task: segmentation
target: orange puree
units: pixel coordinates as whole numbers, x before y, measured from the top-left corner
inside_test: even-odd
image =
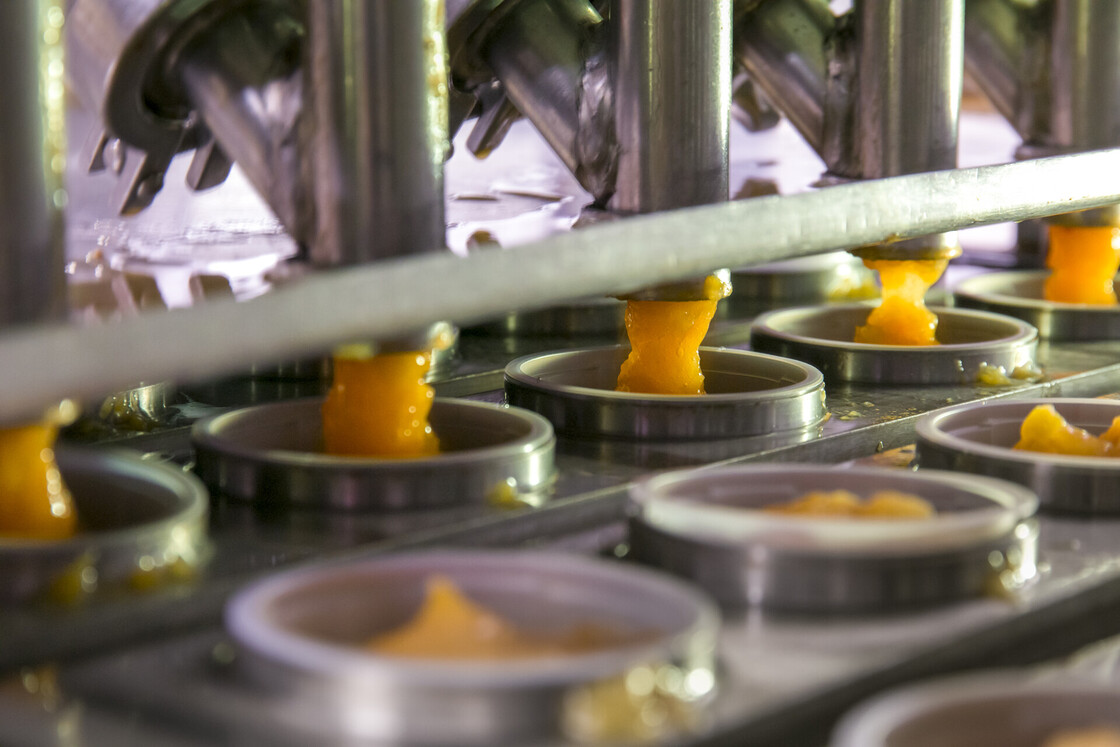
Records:
[[[1107,431],[1098,437],[1069,423],[1050,405],[1042,405],[1034,407],[1023,421],[1020,431],[1020,439],[1013,448],[1029,451],[1080,456],[1120,456],[1120,416],[1114,419]]]
[[[1113,286],[1115,276],[1120,266],[1120,227],[1049,226],[1049,251],[1046,264],[1052,271],[1044,283],[1043,296],[1048,301],[1102,305],[1117,305],[1117,298]]]
[[[1051,734],[1040,747],[1120,747],[1120,730],[1114,727],[1102,725],[1102,726],[1064,730]]]
[[[878,272],[882,291],[882,303],[868,316],[866,325],[857,327],[854,341],[858,343],[913,346],[938,344],[935,335],[938,320],[936,315],[925,306],[924,295],[943,273],[947,265],[947,260],[916,261],[912,260],[864,260],[865,267]]]
[[[430,366],[430,353],[413,352],[373,355],[362,352],[361,346],[340,349],[334,357],[334,382],[322,409],[324,448],[327,453],[339,455],[406,458],[428,456],[439,452],[439,443],[427,420],[435,393],[423,380]]]
[[[625,641],[621,635],[597,626],[581,625],[562,633],[533,635],[520,630],[493,612],[467,598],[447,577],[435,576],[428,581],[425,601],[413,619],[400,628],[373,637],[365,646],[369,651],[383,655],[415,658],[453,660],[494,660],[539,657],[584,653]]]
[[[670,395],[700,395],[706,393],[698,349],[706,334],[719,300],[727,295],[730,289],[715,276],[709,276],[705,282],[706,299],[697,301],[628,301],[624,320],[632,350],[620,369],[616,391]]]
[[[76,530],[76,516],[69,491],[63,483],[54,457],[53,446],[58,430],[57,423],[47,422],[0,430],[0,536],[45,540],[60,540],[72,536]]]
[[[885,519],[902,519],[927,518],[936,514],[934,507],[927,501],[915,495],[898,491],[886,490],[875,492],[865,500],[850,491],[836,490],[832,491],[813,491],[785,503],[774,504],[764,507],[765,512],[793,515]]]

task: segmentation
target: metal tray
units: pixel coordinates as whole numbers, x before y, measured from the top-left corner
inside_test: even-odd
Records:
[[[1037,328],[1041,338],[1053,341],[1110,340],[1120,338],[1120,306],[1099,306],[1084,304],[1056,303],[1042,299],[1042,288],[1048,272],[1043,270],[1003,272],[978,275],[960,282],[953,291],[956,304],[963,307],[999,313],[1021,319]]]
[[[759,351],[802,360],[818,368],[828,381],[879,384],[944,384],[965,385],[975,382],[982,364],[1012,369],[1033,362],[1038,340],[1038,331],[1023,321],[987,312],[939,307],[930,307],[939,317],[937,336],[941,344],[934,346],[887,346],[852,342],[856,327],[864,323],[873,306],[865,303],[779,310],[758,317],[751,328],[751,347]]]
[[[826,415],[823,377],[817,370],[801,362],[741,350],[699,348],[707,395],[697,396],[653,395],[614,391],[619,369],[630,348],[616,346],[547,353],[515,359],[505,368],[505,387],[507,402],[543,414],[559,432],[569,436],[651,440],[719,439],[759,435],[805,428],[818,424]]]
[[[379,459],[337,456],[319,453],[322,426],[320,397],[256,406],[219,415],[197,423],[192,431],[197,473],[216,495],[273,507],[299,507],[350,511],[442,508],[516,499],[526,503],[540,503],[553,480],[555,439],[549,422],[533,412],[477,402],[436,398],[430,414],[431,425],[442,443],[440,455],[416,459]]]
[[[948,469],[1001,478],[1026,486],[1038,494],[1043,510],[1083,513],[1120,514],[1120,459],[1058,455],[1016,450],[1011,447],[1018,441],[1021,422],[1036,405],[1051,404],[1070,423],[1094,433],[1104,432],[1120,413],[1120,402],[1107,400],[1050,398],[983,402],[945,408],[922,416],[916,423],[918,465],[923,468]]]
[[[993,588],[996,575],[1010,569],[1009,586],[1021,586],[1034,577],[1038,529],[1025,521],[1034,513],[1038,500],[1024,488],[1006,482],[930,471],[919,473],[871,468],[838,469],[814,465],[759,466],[667,473],[637,482],[631,492],[635,512],[631,522],[631,552],[638,559],[695,581],[729,608],[756,606],[798,613],[879,613],[948,602],[979,595]],[[922,496],[939,510],[934,518],[915,520],[850,520],[773,515],[752,509],[798,497],[810,491],[843,489],[865,496],[877,490],[897,490]]]

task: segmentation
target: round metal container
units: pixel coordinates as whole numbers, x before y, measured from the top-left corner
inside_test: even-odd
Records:
[[[507,402],[543,414],[559,432],[569,436],[659,440],[717,439],[759,435],[808,427],[819,423],[826,415],[823,376],[815,369],[800,362],[739,350],[700,348],[700,359],[708,394],[700,396],[653,395],[614,391],[620,366],[628,355],[629,347],[619,346],[539,354],[513,360],[504,371]]]
[[[1027,520],[1037,508],[1037,499],[1025,488],[1001,481],[937,472],[914,472],[867,468],[842,469],[800,463],[664,473],[632,485],[631,552],[638,559],[694,581],[724,605],[736,608],[755,605],[788,612],[870,613],[937,604],[974,596],[990,588],[998,573],[1009,570],[1015,577],[1003,577],[1020,585],[1034,576],[1038,528]],[[928,519],[859,520],[781,515],[756,510],[768,505],[789,501],[811,491],[840,489],[866,496],[878,490],[896,490],[915,494],[932,503],[939,513]],[[993,566],[994,552],[1007,563]]]
[[[466,504],[483,504],[498,497],[518,498],[528,503],[539,503],[553,480],[555,439],[549,422],[531,412],[484,403],[436,398],[429,419],[441,443],[441,454],[419,459],[382,459],[336,456],[321,453],[321,398],[316,398],[255,406],[219,415],[196,424],[191,434],[196,453],[196,471],[213,492],[228,498],[278,506],[347,510],[385,510],[446,508]]]
[[[720,304],[731,312],[745,311],[752,313],[772,309],[776,303],[815,303],[851,301],[877,297],[879,293],[874,272],[866,268],[861,260],[848,252],[833,252],[767,264],[731,270],[733,293]]]
[[[0,538],[0,602],[18,602],[34,600],[73,602],[90,593],[134,587],[150,588],[151,583],[161,583],[161,573],[175,564],[178,571],[197,565],[205,558],[207,545],[208,494],[198,479],[173,466],[147,461],[132,453],[103,450],[80,450],[61,447],[55,452],[63,479],[71,491],[81,531],[69,540],[41,541]]]
[[[151,384],[141,384],[134,388],[115,393],[103,400],[93,414],[108,425],[127,430],[148,430],[163,422],[168,413],[169,403],[173,402],[177,394],[177,386],[171,382],[159,382]]]
[[[564,554],[510,551],[485,553],[465,551],[406,555],[286,573],[253,586],[236,596],[227,607],[226,626],[240,648],[244,675],[284,704],[275,710],[297,727],[334,731],[350,738],[431,744],[520,744],[530,738],[557,733],[570,715],[571,694],[582,686],[625,675],[636,667],[674,667],[682,699],[699,700],[714,690],[714,653],[719,623],[718,611],[707,597],[680,582],[640,568]],[[526,632],[564,631],[588,623],[635,634],[635,640],[590,653],[497,661],[443,661],[388,657],[361,650],[372,636],[402,626],[420,607],[426,581],[435,575],[447,576],[471,599]]]
[[[499,319],[471,328],[475,332],[515,337],[586,337],[590,336],[617,337],[624,335],[626,302],[615,298],[602,297],[589,299],[537,310],[512,312]]]
[[[1108,400],[1051,398],[981,402],[941,409],[922,416],[916,424],[918,462],[922,468],[948,469],[1002,478],[1028,487],[1038,495],[1042,507],[1047,510],[1082,513],[1120,513],[1120,458],[1068,456],[1016,450],[1012,448],[1019,439],[1021,422],[1036,405],[1051,404],[1069,423],[1095,434],[1103,433],[1120,413],[1120,402]]]
[[[999,745],[1003,747],[1041,747],[1059,735],[1077,731],[1107,729],[1120,735],[1120,688],[1074,679],[1031,681],[1018,671],[966,675],[940,679],[888,692],[856,708],[838,723],[830,743],[834,747],[922,747]],[[1084,744],[1106,744],[1090,741]]]
[[[1041,338],[1054,341],[1109,340],[1120,337],[1120,306],[1102,306],[1051,302],[1043,299],[1043,286],[1049,271],[1032,270],[983,274],[962,281],[953,291],[957,306],[1005,314],[1025,321],[1036,327]]]
[[[981,365],[1002,366],[1008,371],[1033,361],[1038,339],[1037,330],[1022,321],[987,312],[939,307],[931,308],[939,317],[937,337],[941,344],[932,346],[895,346],[852,342],[857,326],[864,324],[873,306],[859,304],[799,308],[775,311],[761,316],[752,325],[751,343],[752,349],[805,361],[818,368],[829,381],[887,384],[935,384],[966,385],[975,382]]]

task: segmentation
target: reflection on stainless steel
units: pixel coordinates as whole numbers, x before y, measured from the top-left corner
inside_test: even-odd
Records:
[[[1053,341],[1112,340],[1120,338],[1120,307],[1057,303],[1043,299],[1043,286],[1048,272],[1027,270],[979,275],[961,282],[952,290],[956,304],[963,307],[1003,314],[1024,320],[1038,330],[1040,338]]]
[[[622,346],[540,354],[512,361],[506,369],[505,384],[507,402],[543,414],[561,434],[579,438],[601,437],[658,441],[734,438],[803,429],[818,424],[826,415],[823,378],[818,371],[802,363],[744,351],[700,348],[700,359],[708,395],[652,395],[614,391],[618,372],[629,350]]]
[[[238,670],[247,684],[266,692],[283,708],[270,708],[265,723],[275,729],[277,717],[284,726],[352,739],[431,744],[511,744],[544,737],[558,738],[576,689],[617,676],[626,702],[625,677],[637,666],[653,675],[666,665],[677,679],[674,697],[697,702],[714,687],[714,652],[720,614],[704,595],[673,580],[642,569],[561,554],[518,552],[439,552],[345,564],[277,576],[242,591],[228,606],[225,623],[239,650]],[[423,662],[375,655],[358,648],[373,635],[403,624],[420,604],[426,582],[434,575],[449,577],[468,596],[522,630],[555,632],[590,623],[633,634],[635,639],[593,652],[521,661]],[[599,704],[610,712],[619,703]]]
[[[852,711],[836,726],[830,747],[921,747],[925,745],[999,744],[1008,747],[1037,747],[1041,745],[1107,744],[1120,736],[1120,689],[1114,684],[1092,682],[1082,676],[1067,674],[1052,678],[1024,677],[1022,672],[996,671],[939,679],[887,692]],[[1082,733],[1080,742],[1072,735]]]
[[[950,469],[1002,478],[1028,487],[1038,494],[1043,510],[1087,514],[1120,514],[1120,460],[1104,457],[1079,457],[1014,450],[1023,420],[1034,406],[1050,404],[1071,424],[1095,434],[1103,433],[1120,413],[1120,404],[1114,401],[1069,398],[1065,399],[1030,399],[946,408],[923,416],[916,425],[918,460],[923,468]]]
[[[752,326],[751,341],[753,349],[806,361],[816,366],[830,382],[860,382],[876,384],[943,384],[968,385],[975,382],[982,363],[1009,371],[1034,362],[1038,338],[1037,330],[1022,321],[986,312],[933,307],[939,318],[937,336],[941,344],[932,346],[906,346],[876,345],[852,342],[856,327],[863,324],[872,307],[863,304],[796,308],[771,312],[758,317]]]
[[[0,340],[0,377],[13,395],[0,400],[0,422],[24,417],[61,396],[93,396],[126,387],[137,379],[194,381],[230,372],[256,361],[322,353],[332,345],[358,339],[390,339],[442,319],[465,323],[589,294],[623,293],[672,280],[695,277],[716,268],[764,262],[950,229],[1034,217],[1117,201],[1120,191],[1113,174],[1120,169],[1120,152],[1102,151],[996,166],[914,175],[842,185],[815,193],[767,197],[632,218],[544,239],[510,252],[479,252],[465,259],[439,254],[319,275],[245,303],[217,302],[181,313],[154,315],[89,329],[43,328],[27,334],[11,333]],[[215,337],[213,330],[239,329],[239,335]]]
[[[0,5],[0,68],[5,71],[5,83],[0,88],[0,277],[0,327],[62,318],[66,312],[62,211],[67,200],[62,183],[66,154],[66,134],[64,128],[61,31],[63,19],[62,3],[49,0],[30,0]]]
[[[413,459],[375,459],[327,455],[321,452],[321,399],[307,399],[251,407],[211,418],[196,425],[192,433],[198,474],[216,495],[276,507],[326,508],[349,511],[427,509],[471,504],[534,505],[542,501],[554,476],[554,439],[549,422],[530,412],[463,400],[437,399],[430,413],[431,426],[440,440],[441,452],[433,457]]]
[[[177,572],[188,574],[206,558],[208,495],[199,480],[173,466],[144,461],[137,455],[122,452],[58,449],[59,468],[72,492],[81,527],[72,539],[54,542],[29,542],[0,537],[0,600],[9,603],[40,599],[63,604],[81,602],[84,597],[101,589],[113,595],[131,586],[140,590],[172,581]]]
[[[1039,502],[1031,492],[1013,484],[932,471],[918,473],[870,468],[839,469],[815,465],[800,465],[796,468],[766,466],[670,473],[639,481],[630,490],[636,509],[631,525],[631,548],[635,558],[693,580],[728,607],[758,606],[790,612],[881,613],[956,601],[990,591],[994,575],[1002,571],[989,563],[992,552],[1018,557],[1019,587],[1034,577],[1039,528],[1023,522],[1033,514]],[[935,506],[937,515],[918,520],[854,519],[766,514],[758,509],[820,490],[846,490],[863,497],[880,490],[895,490],[917,495]]]

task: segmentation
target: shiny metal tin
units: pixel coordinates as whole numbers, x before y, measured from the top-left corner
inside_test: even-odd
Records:
[[[541,309],[508,313],[500,318],[471,328],[476,332],[514,337],[547,337],[622,336],[625,331],[625,316],[626,302],[615,298],[602,297],[588,299]]]
[[[700,348],[700,358],[708,394],[701,396],[652,395],[614,391],[619,370],[630,348],[619,346],[539,354],[513,360],[504,371],[507,402],[543,414],[559,432],[569,436],[656,440],[720,439],[767,434],[814,426],[826,416],[823,378],[817,370],[801,362],[739,350]]]
[[[799,308],[775,311],[761,316],[752,325],[751,343],[752,349],[805,361],[818,368],[829,381],[881,384],[931,384],[964,385],[975,382],[981,365],[985,363],[1010,370],[1033,361],[1038,339],[1038,331],[1023,321],[987,312],[933,307],[939,318],[937,337],[941,344],[934,346],[895,346],[852,343],[856,327],[863,324],[873,306],[859,304]]]
[[[1015,450],[1022,421],[1034,406],[1050,404],[1071,424],[1097,434],[1103,433],[1120,413],[1120,402],[1108,400],[1051,398],[980,402],[946,408],[924,415],[916,423],[918,464],[923,468],[947,469],[1002,478],[1028,487],[1038,495],[1043,509],[1079,513],[1120,513],[1120,459],[1058,455]]]
[[[498,494],[538,503],[554,477],[554,438],[550,423],[532,412],[471,401],[436,398],[429,419],[442,444],[440,455],[416,459],[381,459],[335,456],[319,453],[322,427],[320,397],[262,405],[222,414],[196,424],[192,433],[197,473],[216,495],[265,505],[344,510],[384,510],[444,508],[466,504],[483,504]]]
[[[1026,678],[1021,672],[1004,671],[947,677],[899,689],[883,694],[851,711],[837,725],[830,743],[834,747],[932,747],[938,745],[999,745],[1003,747],[1039,747],[1059,734],[1079,730],[1109,729],[1120,734],[1120,687],[1070,677]],[[1086,740],[1085,744],[1105,744]]]
[[[20,602],[39,599],[66,601],[100,590],[118,590],[143,573],[159,574],[160,569],[178,561],[193,567],[205,558],[207,543],[208,494],[199,480],[174,466],[143,460],[137,455],[123,452],[58,448],[56,455],[62,475],[72,494],[81,529],[73,538],[60,541],[43,541],[0,538],[0,602]]]
[[[864,266],[862,260],[847,252],[832,252],[778,262],[731,270],[733,293],[721,303],[734,310],[741,308],[759,311],[762,307],[773,308],[774,303],[817,303],[861,300],[878,294],[875,273]]]
[[[483,552],[460,551],[404,555],[286,573],[254,585],[236,596],[226,608],[226,627],[240,649],[239,664],[246,680],[265,690],[275,702],[277,718],[297,728],[330,732],[350,738],[426,744],[523,744],[530,738],[556,734],[567,717],[568,696],[582,686],[621,676],[637,666],[673,666],[685,699],[699,700],[711,692],[719,614],[708,597],[680,582],[640,568],[566,554],[515,551]],[[520,660],[450,662],[384,657],[360,649],[375,634],[403,625],[420,606],[426,581],[435,575],[447,576],[469,597],[525,631],[557,631],[587,622],[638,634],[632,642],[589,653]]]
[[[1120,338],[1120,306],[1102,306],[1051,302],[1043,299],[1043,287],[1048,271],[1029,270],[984,274],[965,279],[953,291],[957,306],[1003,314],[1023,320],[1037,328],[1041,338],[1055,341],[1108,340]]]
[[[141,384],[133,388],[117,392],[102,400],[97,409],[90,412],[109,425],[126,429],[142,430],[164,421],[168,413],[169,405],[176,399],[177,387],[173,382],[155,382],[157,383]]]
[[[666,473],[636,483],[632,489],[631,552],[638,559],[694,581],[730,608],[753,606],[798,613],[868,613],[932,605],[979,595],[991,586],[999,572],[1011,570],[1007,580],[1019,585],[1034,577],[1038,527],[1028,520],[1037,507],[1037,500],[1027,489],[1002,481],[937,472],[914,472],[868,468],[845,469],[800,464],[771,465]],[[811,491],[842,489],[864,496],[878,490],[897,490],[919,495],[934,504],[939,513],[933,518],[917,520],[861,521],[776,515],[754,510],[773,503],[788,501]],[[996,556],[1008,565],[991,564]]]

